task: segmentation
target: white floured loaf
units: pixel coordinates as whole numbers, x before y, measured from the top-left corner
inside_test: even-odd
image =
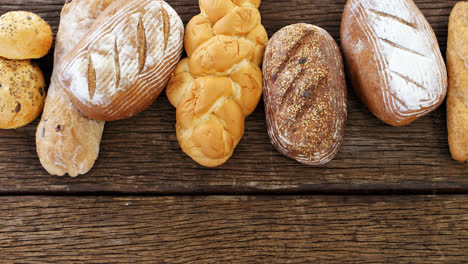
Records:
[[[110,5],[98,18],[87,34],[73,50],[65,58],[59,73],[59,82],[65,88],[76,107],[85,115],[90,118],[107,121],[122,119],[130,117],[140,112],[149,106],[159,95],[167,83],[173,70],[180,59],[183,46],[183,40],[184,30],[182,21],[175,11],[164,1],[156,0],[119,0]]]
[[[349,0],[344,11],[341,28],[341,41],[346,65],[355,91],[368,108],[382,121],[393,126],[401,126],[406,125],[437,108],[444,100],[447,90],[447,72],[435,34],[427,20],[412,0]]]

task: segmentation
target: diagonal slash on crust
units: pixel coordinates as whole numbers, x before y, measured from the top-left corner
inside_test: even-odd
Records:
[[[400,23],[411,27],[415,29],[416,29],[416,26],[412,23],[401,18],[390,14],[373,9],[369,9],[369,11],[379,16],[385,17],[396,21]]]

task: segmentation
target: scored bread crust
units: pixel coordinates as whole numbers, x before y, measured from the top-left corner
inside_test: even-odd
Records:
[[[447,89],[447,72],[435,34],[427,20],[412,0],[349,0],[344,10],[341,28],[341,41],[346,64],[354,90],[372,113],[385,123],[395,126],[403,126],[409,124],[418,118],[436,109],[444,100]]]
[[[55,45],[54,64],[54,70],[51,78],[51,82],[46,100],[43,114],[36,133],[36,148],[41,164],[50,174],[62,176],[68,173],[72,177],[87,173],[93,166],[99,154],[99,147],[105,122],[89,119],[81,114],[73,105],[63,87],[57,82],[58,68],[65,55],[71,51],[92,25],[96,19],[114,0],[73,0],[67,1],[62,10],[60,23]]]
[[[99,17],[88,32],[80,42],[66,57],[61,65],[58,79],[60,83],[66,90],[76,107],[87,117],[100,120],[110,121],[128,118],[137,114],[145,109],[156,100],[169,80],[170,76],[180,59],[183,47],[183,38],[184,30],[182,21],[173,8],[165,2],[160,0],[118,0],[108,7]]]
[[[449,75],[449,86],[447,98],[447,114],[448,136],[451,154],[454,159],[461,162],[468,162],[468,2],[460,2],[455,5],[450,16],[449,25],[447,47],[447,63]]]
[[[268,133],[272,143],[281,153],[304,164],[317,166],[327,163],[335,157],[342,145],[347,115],[347,90],[342,57],[338,46],[328,32],[321,28],[307,24],[295,24],[283,28],[273,35],[266,48],[263,66],[265,112]]]
[[[188,57],[179,63],[168,85],[166,92],[170,101],[177,109],[177,137],[182,150],[195,161],[203,166],[212,167],[218,166],[226,162],[232,155],[235,148],[243,136],[245,118],[254,111],[262,95],[262,74],[259,67],[261,63],[268,36],[261,22],[259,10],[260,0],[199,0],[201,13],[191,19],[186,28],[185,41],[185,47]]]

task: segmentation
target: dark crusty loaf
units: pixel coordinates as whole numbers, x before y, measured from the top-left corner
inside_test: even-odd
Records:
[[[341,28],[341,42],[347,69],[355,91],[372,113],[385,123],[395,126],[401,126],[406,125],[437,108],[444,100],[447,89],[447,73],[436,37],[428,22],[412,0],[349,0],[344,10]]]
[[[82,113],[90,118],[107,121],[122,119],[130,117],[140,112],[150,105],[160,94],[169,80],[171,74],[179,60],[182,52],[184,30],[182,21],[175,11],[166,2],[159,0],[118,0],[112,4],[102,13],[82,40],[66,57],[60,69],[59,76],[60,83],[66,90],[75,105]]]
[[[316,26],[305,24],[295,24],[282,29],[273,36],[267,46],[263,64],[264,88],[264,97],[268,131],[272,144],[283,154],[305,164],[312,165],[320,165],[328,162],[334,158],[342,144],[347,116],[347,107],[346,103],[347,93],[342,57],[337,45],[331,36],[324,30]]]

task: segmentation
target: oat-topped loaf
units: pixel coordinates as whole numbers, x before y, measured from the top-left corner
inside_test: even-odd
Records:
[[[199,164],[210,167],[218,166],[224,163],[232,156],[233,152],[243,135],[245,118],[253,112],[261,98],[262,90],[262,75],[259,66],[262,61],[265,46],[268,40],[267,33],[262,25],[259,10],[260,0],[199,0],[202,13],[196,16],[188,23],[185,38],[185,48],[189,57],[179,63],[167,88],[167,95],[170,101],[177,109],[177,135],[179,143],[183,151]]]
[[[60,85],[64,87],[77,108],[87,117],[100,120],[109,121],[127,118],[139,113],[149,106],[160,94],[169,80],[170,76],[180,59],[183,46],[183,24],[179,16],[166,2],[159,0],[119,0],[110,5],[99,17],[85,36],[78,44],[66,57],[61,66],[58,78]]]
[[[345,125],[347,117],[347,91],[342,57],[338,46],[331,36],[323,29],[309,24],[295,24],[284,28],[274,34],[267,46],[263,66],[265,111],[267,119],[268,133],[272,143],[281,153],[302,163],[309,165],[322,165],[332,160],[338,152],[343,142]]]

